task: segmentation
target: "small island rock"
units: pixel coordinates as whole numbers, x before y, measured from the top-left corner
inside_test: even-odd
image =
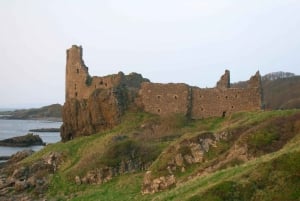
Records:
[[[36,145],[45,145],[45,144],[42,140],[39,135],[35,135],[31,133],[28,133],[27,135],[10,138],[2,140],[0,140],[0,146],[4,146],[19,147],[26,147]]]

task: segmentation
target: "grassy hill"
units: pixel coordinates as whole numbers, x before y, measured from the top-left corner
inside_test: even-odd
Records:
[[[43,150],[21,161],[20,165],[28,166],[52,153],[58,153],[62,155],[61,163],[53,174],[47,175],[49,183],[43,195],[50,200],[142,200],[207,200],[300,200],[300,110],[281,110],[279,111],[255,112],[238,113],[224,118],[214,118],[192,121],[180,116],[164,118],[140,112],[129,112],[124,116],[120,125],[111,130],[90,136],[75,139],[65,143],[58,143],[46,146]],[[165,189],[153,194],[141,194],[147,171],[151,171],[152,178],[160,178],[171,174],[176,178],[176,182]],[[110,166],[114,172],[112,177],[99,183],[86,182],[76,183],[76,178],[83,178],[93,172]],[[201,159],[189,162],[188,158],[195,153],[193,149],[199,140],[208,146]],[[30,189],[27,193],[35,195],[35,189]],[[178,159],[181,154],[183,160]]]
[[[300,76],[294,76],[292,77],[284,78],[273,80],[267,80],[263,81],[263,87],[264,95],[266,106],[266,108],[271,109],[285,109],[296,108],[300,108]]]

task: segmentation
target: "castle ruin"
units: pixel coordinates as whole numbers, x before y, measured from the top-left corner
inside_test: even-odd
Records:
[[[225,73],[217,83],[216,88],[201,88],[190,86],[186,84],[176,83],[163,84],[157,83],[152,83],[147,79],[143,78],[140,74],[134,73],[127,75],[121,72],[117,74],[100,77],[96,76],[91,77],[85,64],[82,58],[82,47],[74,45],[67,52],[66,75],[66,92],[65,103],[63,109],[63,125],[61,131],[63,142],[78,136],[89,135],[114,126],[120,123],[120,117],[126,110],[130,104],[134,104],[146,112],[164,116],[175,114],[182,114],[192,119],[198,119],[210,117],[223,117],[239,111],[253,111],[260,110],[262,106],[262,99],[261,78],[258,72],[248,80],[246,88],[230,88],[230,73],[227,69]]]

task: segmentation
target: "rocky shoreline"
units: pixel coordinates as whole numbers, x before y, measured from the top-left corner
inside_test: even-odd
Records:
[[[10,159],[12,157],[8,156],[0,156],[0,161],[5,161]]]
[[[26,150],[24,151],[18,152],[12,156],[9,160],[0,167],[0,196],[1,200],[5,200],[9,201],[20,200],[26,201],[37,200],[45,200],[45,193],[47,190],[49,185],[49,181],[48,177],[52,174],[57,171],[58,167],[62,160],[62,155],[56,152],[54,153],[50,153],[36,162],[29,166],[25,164],[19,163],[24,159],[34,153],[32,150]],[[30,188],[31,194],[27,194]]]

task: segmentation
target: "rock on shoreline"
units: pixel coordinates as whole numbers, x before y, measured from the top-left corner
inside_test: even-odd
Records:
[[[60,132],[60,128],[40,128],[36,129],[31,129],[28,131],[33,132]]]
[[[25,147],[37,145],[45,145],[45,144],[42,140],[39,135],[35,135],[31,133],[28,133],[27,135],[10,138],[2,140],[0,140],[0,146],[20,147]]]

